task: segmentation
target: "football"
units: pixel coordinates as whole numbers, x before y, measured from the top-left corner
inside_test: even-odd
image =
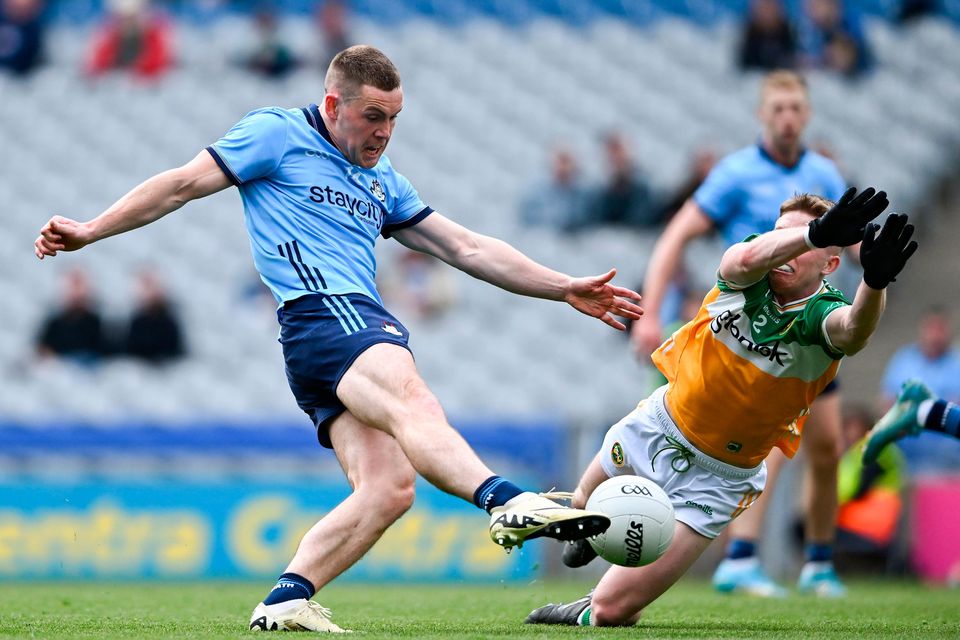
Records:
[[[665,553],[673,538],[675,526],[675,516],[673,507],[662,488],[648,479],[632,475],[611,477],[596,488],[587,501],[586,509],[602,512],[611,518],[611,525],[605,532],[587,540],[599,556],[611,563],[628,567],[636,567],[650,564]]]

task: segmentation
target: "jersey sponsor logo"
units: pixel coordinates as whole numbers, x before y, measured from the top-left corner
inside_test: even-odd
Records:
[[[402,338],[402,332],[397,328],[395,324],[383,320],[382,325],[382,329],[383,331]]]
[[[371,192],[382,202],[386,203],[386,195],[384,190],[381,184],[378,180],[374,179],[370,186]]]
[[[382,207],[373,201],[356,198],[344,192],[331,189],[332,187],[310,186],[310,200],[319,204],[327,203],[347,211],[350,215],[360,219],[364,222],[373,226],[378,229],[382,227],[384,216]]]
[[[781,344],[779,339],[770,345],[762,345],[754,342],[747,336],[742,333],[741,329],[736,323],[742,316],[740,312],[734,313],[729,310],[725,310],[711,321],[710,327],[714,334],[718,334],[725,330],[743,347],[748,351],[759,354],[771,362],[775,362],[781,366],[786,366],[783,358],[789,354],[780,349]]]
[[[623,466],[625,461],[625,458],[621,444],[619,442],[615,442],[611,450],[611,459],[615,466],[619,468]]]

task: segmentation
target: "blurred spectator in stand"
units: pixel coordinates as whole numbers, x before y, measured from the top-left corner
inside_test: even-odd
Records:
[[[885,410],[890,407],[900,391],[901,383],[910,378],[915,378],[924,383],[935,396],[954,403],[960,403],[960,352],[952,346],[953,336],[950,317],[945,309],[938,307],[931,307],[924,312],[919,324],[918,342],[903,347],[896,352],[888,365],[883,378],[881,409]],[[911,467],[911,473],[955,472],[960,465],[960,441],[945,439],[934,433],[925,430],[916,437],[903,440],[900,445]]]
[[[254,16],[254,23],[256,34],[256,44],[252,52],[244,57],[243,66],[252,71],[269,78],[282,78],[295,69],[298,62],[291,49],[280,37],[276,12],[268,7],[261,7]]]
[[[324,70],[337,52],[347,48],[352,44],[348,34],[348,18],[349,10],[345,0],[326,0],[316,9],[316,21],[321,34],[323,51],[319,66]]]
[[[688,199],[692,197],[695,192],[715,165],[718,159],[716,151],[708,147],[703,147],[693,152],[687,177],[662,207],[661,220],[665,222],[677,212]]]
[[[762,70],[791,69],[796,66],[796,37],[780,0],[753,0],[744,29],[739,56],[739,64],[742,69],[749,70],[757,69]]]
[[[950,317],[944,308],[932,307],[924,312],[919,325],[919,333],[917,342],[903,347],[896,352],[888,365],[883,378],[884,408],[888,408],[896,398],[904,381],[915,377],[928,386],[935,395],[955,403],[960,403],[960,352],[952,346],[953,336]]]
[[[19,76],[26,76],[38,67],[43,61],[43,45],[45,26],[43,20],[44,1],[40,0],[1,0],[0,5],[0,69],[5,69]]]
[[[938,4],[937,0],[902,0],[898,9],[896,17],[898,22],[904,23],[917,18],[937,12]]]
[[[157,79],[171,67],[172,61],[170,25],[166,18],[151,10],[148,0],[111,0],[109,14],[95,37],[86,69],[91,76],[98,76],[113,70],[128,70],[143,79]]]
[[[138,277],[138,303],[130,318],[123,344],[123,354],[155,364],[161,364],[184,356],[186,352],[181,324],[173,305],[156,275],[150,271],[141,271]]]
[[[604,143],[609,173],[606,184],[599,189],[588,213],[589,225],[615,225],[642,228],[648,228],[657,225],[661,218],[661,209],[657,206],[648,182],[635,165],[626,143],[622,137],[615,133],[607,136]]]
[[[438,260],[424,253],[403,249],[394,260],[394,268],[385,271],[379,283],[383,296],[391,306],[396,306],[403,310],[398,315],[411,317],[420,320],[429,320],[439,318],[455,301],[454,289],[449,270],[445,269]]]
[[[841,0],[806,0],[799,25],[799,38],[802,62],[805,67],[831,70],[847,77],[854,77],[866,71],[870,65],[870,57],[860,17],[854,11],[846,9]]]
[[[559,231],[573,231],[584,224],[586,201],[586,192],[579,177],[579,172],[574,155],[566,148],[557,148],[553,153],[550,179],[537,183],[521,202],[520,218],[526,225],[549,227]]]
[[[69,272],[65,281],[62,306],[53,312],[45,319],[37,339],[37,353],[42,357],[59,357],[82,364],[93,364],[110,353],[109,342],[106,335],[103,322],[92,294],[88,278],[81,270]]]

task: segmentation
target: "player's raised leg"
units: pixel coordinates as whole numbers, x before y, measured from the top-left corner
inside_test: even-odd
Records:
[[[438,401],[417,373],[412,356],[407,350],[395,344],[379,343],[370,347],[357,358],[342,378],[337,388],[337,395],[350,412],[362,421],[393,436],[416,471],[438,488],[472,502],[492,514],[490,532],[493,540],[505,547],[522,545],[525,540],[543,536],[564,540],[581,539],[604,531],[609,525],[609,518],[600,513],[568,508],[537,494],[524,491],[509,481],[494,474],[480,459],[459,433],[450,426]]]
[[[650,565],[632,568],[613,566],[606,572],[592,593],[570,604],[549,604],[532,611],[524,621],[529,624],[553,624],[607,626],[628,626],[636,623],[643,609],[661,595],[682,576],[709,545],[712,540],[695,532],[684,523],[678,522],[673,541],[665,554]]]
[[[812,405],[811,412],[805,427],[801,445],[806,461],[805,492],[805,562],[798,581],[798,591],[823,597],[843,597],[846,593],[846,589],[835,572],[832,560],[832,555],[836,529],[838,466],[843,449],[840,393],[833,391],[819,396]]]
[[[761,597],[781,598],[786,596],[786,590],[775,582],[765,573],[759,560],[757,544],[762,532],[764,519],[773,489],[786,458],[779,449],[773,449],[765,461],[767,468],[767,480],[763,494],[758,498],[729,525],[729,539],[724,560],[719,564],[712,578],[712,583],[717,590],[726,593],[739,593]]]
[[[876,461],[883,448],[889,444],[904,437],[917,435],[923,430],[925,421],[933,404],[933,394],[920,380],[909,380],[903,383],[900,393],[891,407],[870,431],[866,438],[863,457],[864,464],[870,464]],[[928,403],[923,418],[919,414],[920,405]],[[948,416],[947,412],[941,410],[938,415],[942,418]],[[942,421],[934,421],[933,427]]]
[[[251,629],[276,630],[341,631],[339,627],[330,621],[330,612],[309,601],[313,594],[359,560],[381,536],[386,529],[409,509],[414,499],[415,472],[394,438],[379,430],[366,426],[349,413],[343,413],[332,422],[329,431],[334,450],[353,490],[347,498],[319,521],[304,535],[293,558],[273,590],[255,610],[251,619]]]

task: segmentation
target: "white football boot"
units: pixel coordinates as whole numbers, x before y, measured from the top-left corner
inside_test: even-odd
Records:
[[[258,604],[251,617],[249,628],[254,631],[307,631],[337,633],[347,633],[351,631],[343,629],[331,621],[331,611],[314,601],[305,599],[296,599],[271,605]]]
[[[569,499],[571,494],[557,492],[541,494],[526,492],[511,499],[505,505],[491,509],[490,533],[491,539],[497,544],[510,550],[513,546],[521,547],[526,540],[542,537],[547,537],[565,541],[585,539],[603,532],[611,525],[609,517],[599,512],[572,508],[561,505],[550,498]]]

